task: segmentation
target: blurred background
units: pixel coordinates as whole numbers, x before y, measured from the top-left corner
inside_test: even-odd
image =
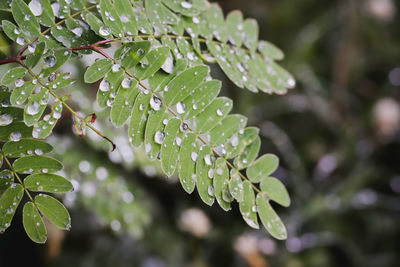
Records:
[[[294,267],[331,266],[399,266],[400,258],[400,29],[400,0],[220,0],[224,13],[240,8],[246,17],[254,17],[259,21],[261,38],[273,42],[287,54],[281,64],[293,73],[297,81],[297,87],[284,96],[254,94],[235,88],[216,67],[214,76],[224,81],[223,93],[234,100],[234,111],[249,116],[249,125],[261,127],[262,152],[274,152],[281,158],[281,165],[276,174],[288,187],[292,200],[291,208],[276,207],[288,229],[288,238],[285,242],[272,239],[265,230],[253,231],[243,221],[236,204],[231,212],[226,213],[216,205],[209,207],[202,203],[197,194],[187,195],[175,178],[167,179],[161,175],[158,164],[147,162],[141,151],[132,152],[123,130],[109,129],[107,121],[102,121],[101,111],[90,105],[97,89],[78,84],[67,91],[85,113],[96,112],[99,118],[96,126],[100,128],[117,143],[118,151],[109,154],[109,145],[90,133],[83,139],[71,133],[71,118],[67,112],[56,128],[56,135],[50,139],[56,149],[55,154],[64,157],[65,175],[73,181],[76,191],[66,195],[63,200],[71,212],[73,223],[71,232],[63,232],[49,227],[49,239],[46,245],[36,245],[29,240],[22,229],[21,210],[16,216],[11,227],[0,238],[0,266],[56,266],[96,267],[101,266],[123,267],[128,266],[152,267],[181,266],[248,266],[255,267],[278,266]],[[63,67],[80,80],[85,66],[94,58],[85,57]],[[0,43],[3,52],[14,54],[15,50],[2,35]],[[1,66],[0,73],[4,73],[8,67]]]

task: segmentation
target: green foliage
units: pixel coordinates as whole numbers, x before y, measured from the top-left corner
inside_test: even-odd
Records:
[[[95,115],[83,117],[67,104],[68,97],[58,95],[57,90],[75,83],[61,68],[73,57],[94,52],[106,57],[93,63],[83,75],[86,83],[93,83],[101,79],[97,93],[97,104],[116,127],[127,125],[130,143],[136,149],[144,148],[148,161],[160,160],[162,172],[167,176],[178,175],[185,192],[192,193],[196,188],[204,203],[211,205],[216,201],[225,211],[229,210],[234,199],[238,202],[243,219],[253,228],[259,228],[257,215],[270,234],[279,239],[286,239],[286,229],[269,203],[270,199],[286,207],[291,203],[286,190],[278,180],[268,177],[277,169],[278,159],[269,153],[256,159],[261,146],[257,127],[246,127],[248,118],[238,114],[229,114],[233,106],[232,100],[226,97],[218,97],[222,82],[213,79],[208,64],[216,63],[236,86],[247,89],[252,92],[283,93],[294,86],[294,79],[274,61],[283,57],[281,51],[265,41],[258,41],[258,26],[254,20],[244,19],[239,11],[232,11],[225,20],[219,6],[206,1],[156,0],[134,1],[125,0],[75,1],[72,5],[60,0],[50,5],[49,1],[32,1],[29,6],[22,0],[14,0],[9,4],[15,22],[2,21],[5,34],[22,47],[15,62],[22,66],[10,69],[1,80],[12,92],[2,92],[0,140],[5,142],[1,151],[9,172],[2,174],[14,176],[15,181],[8,179],[2,186],[7,188],[0,199],[1,229],[6,230],[24,193],[30,198],[23,208],[23,223],[28,236],[35,242],[42,243],[46,242],[46,231],[41,214],[60,229],[70,229],[70,216],[62,204],[53,197],[40,194],[33,198],[32,192],[58,193],[72,191],[72,183],[56,173],[62,169],[62,163],[43,154],[51,152],[51,146],[41,139],[48,137],[61,117],[63,107],[72,112],[75,122],[74,128],[79,135],[84,135],[87,127],[104,137],[93,125]],[[121,46],[112,55],[105,51],[109,43],[117,43]],[[16,206],[9,213],[10,205],[15,202]],[[43,115],[50,105],[50,113]],[[260,189],[254,184],[261,181]],[[57,4],[63,8],[51,8]],[[7,158],[16,158],[13,163]]]

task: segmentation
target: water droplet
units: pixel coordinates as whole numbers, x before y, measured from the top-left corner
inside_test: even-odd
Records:
[[[48,173],[48,169],[47,168],[43,168],[42,171],[44,173]]]
[[[207,165],[211,166],[212,164],[211,156],[208,154],[207,153],[204,157],[204,160],[206,164]]]
[[[236,134],[232,136],[230,140],[231,145],[234,147],[236,147],[239,143],[239,139],[237,134]]]
[[[200,23],[200,19],[197,17],[193,17],[192,19],[193,23],[198,24]]]
[[[186,9],[192,8],[192,3],[186,1],[182,1],[181,4],[182,7]]]
[[[162,144],[165,138],[165,136],[164,132],[160,131],[157,131],[155,134],[154,139],[157,144]]]
[[[145,53],[144,49],[140,48],[139,48],[137,52],[138,55],[141,56]]]
[[[0,115],[0,126],[5,126],[11,124],[13,121],[13,117],[9,114],[4,114]]]
[[[39,113],[40,109],[40,104],[37,102],[36,101],[29,103],[29,104],[27,108],[27,113],[30,115],[35,115]]]
[[[191,155],[192,162],[193,160],[195,163],[198,157],[198,154],[196,152],[192,152]]]
[[[15,34],[17,35],[21,33],[21,30],[17,28],[15,28],[14,31]]]
[[[24,38],[20,36],[19,35],[16,39],[16,43],[22,46],[22,45],[26,45],[24,44],[26,43]]]
[[[217,168],[216,171],[217,175],[222,175],[223,173],[223,169],[221,168]]]
[[[43,155],[43,153],[42,149],[38,148],[35,149],[35,154],[38,155]]]
[[[176,105],[176,110],[178,114],[183,114],[185,111],[185,104],[181,103],[183,102],[178,102]]]
[[[218,108],[216,112],[218,116],[223,116],[223,112],[219,109]]]
[[[28,5],[30,9],[34,16],[39,16],[43,13],[43,9],[42,4],[40,0],[33,0],[28,4],[30,5]]]
[[[171,54],[170,52],[166,60],[162,66],[161,68],[167,73],[171,74],[173,71],[173,58]]]
[[[182,138],[178,137],[176,137],[175,140],[175,144],[180,147],[182,143]]]
[[[51,6],[53,13],[55,16],[59,17],[60,9],[60,4],[57,2],[55,2],[51,4]]]
[[[208,173],[207,174],[210,179],[213,179],[214,177],[214,169],[209,169]]]
[[[210,196],[214,196],[215,192],[215,191],[213,186],[209,186],[208,189],[208,193]]]
[[[76,27],[70,30],[76,35],[76,36],[81,37],[83,32],[83,29],[80,27]]]
[[[106,103],[106,104],[108,107],[112,107],[114,103],[114,100],[110,99],[108,99]]]
[[[99,86],[99,90],[105,92],[110,90],[110,83],[107,81],[103,79]]]
[[[290,88],[294,88],[296,86],[296,82],[293,78],[289,78],[287,82],[287,86]]]
[[[112,72],[116,72],[120,71],[121,67],[119,64],[113,64],[112,68]]]
[[[131,87],[132,83],[132,82],[131,78],[127,77],[126,78],[125,77],[121,83],[121,85],[123,88],[127,88]]]
[[[160,110],[162,106],[162,102],[158,97],[154,96],[150,99],[150,105],[153,110],[158,111]]]
[[[54,66],[56,62],[56,58],[53,56],[47,56],[44,60],[45,65],[48,67],[52,67]]]
[[[188,130],[189,127],[188,124],[184,123],[182,123],[180,127],[181,131],[185,131]]]
[[[28,51],[32,53],[34,53],[34,52],[36,48],[36,43],[32,43],[34,44],[29,44],[28,47]]]
[[[103,27],[100,27],[99,31],[100,35],[107,36],[110,34],[110,29],[106,27],[102,26]]]
[[[51,82],[52,82],[56,80],[57,76],[55,73],[51,73],[48,78],[48,81]]]
[[[192,110],[197,110],[197,108],[198,108],[196,104],[193,104],[192,108],[194,109]]]
[[[191,61],[193,61],[195,59],[195,55],[194,52],[188,52],[187,54],[187,58]]]
[[[31,15],[27,14],[24,16],[24,20],[27,21],[29,21],[31,19]]]
[[[20,141],[21,137],[21,133],[17,131],[13,132],[10,134],[10,140],[15,142]]]
[[[254,212],[258,212],[258,207],[259,206],[255,205],[253,206],[252,207],[252,211]]]

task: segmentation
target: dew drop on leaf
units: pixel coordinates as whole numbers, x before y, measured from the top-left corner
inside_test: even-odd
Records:
[[[157,97],[153,96],[150,100],[150,105],[153,110],[158,111],[161,109],[162,105],[162,104],[161,100]]]
[[[83,29],[80,27],[76,27],[70,30],[76,35],[76,36],[81,37],[83,32]]]
[[[39,112],[40,108],[40,104],[38,102],[34,101],[35,102],[31,102],[28,106],[27,109],[27,113],[30,115],[35,115]]]
[[[108,36],[110,33],[110,29],[106,27],[102,26],[101,28],[100,26],[99,33],[104,36]]]
[[[3,114],[1,115],[0,116],[0,126],[5,126],[11,124],[13,121],[13,119],[11,115],[9,114]]]
[[[20,141],[21,137],[21,133],[17,131],[13,132],[12,132],[10,136],[10,140],[15,142]]]
[[[16,43],[20,45],[25,45],[25,43],[26,43],[24,38],[20,36],[16,38]]]
[[[127,88],[131,87],[132,83],[132,82],[131,78],[127,77],[126,78],[125,77],[121,83],[121,85],[123,88]]]
[[[34,16],[39,16],[43,13],[43,9],[42,4],[40,0],[33,0],[28,4],[30,5],[28,5],[30,9]]]
[[[54,66],[56,62],[56,58],[53,56],[47,56],[44,60],[44,64],[48,67],[52,67]]]
[[[154,140],[157,144],[162,144],[165,138],[165,136],[164,132],[160,131],[158,131],[155,133]]]
[[[185,104],[184,104],[180,102],[179,101],[176,105],[176,110],[178,114],[183,114],[185,111]]]
[[[110,89],[110,83],[108,81],[104,80],[103,79],[99,86],[99,90],[105,92],[109,91]]]
[[[181,4],[182,7],[187,9],[192,8],[192,3],[186,1],[182,1]]]

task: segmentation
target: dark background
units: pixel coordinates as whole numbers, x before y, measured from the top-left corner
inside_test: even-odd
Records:
[[[119,162],[91,140],[74,138],[70,132],[70,120],[66,119],[57,128],[58,139],[53,140],[56,145],[69,138],[73,141],[64,145],[64,150],[55,151],[60,155],[67,155],[66,173],[77,182],[83,182],[84,165],[77,165],[86,160],[104,166],[134,192],[134,201],[143,212],[142,219],[133,224],[125,223],[119,228],[112,216],[118,216],[118,205],[112,205],[112,195],[120,192],[111,190],[104,196],[97,191],[96,197],[89,199],[90,187],[83,184],[75,202],[67,197],[74,225],[70,232],[49,231],[49,240],[46,246],[33,244],[26,236],[21,225],[21,213],[17,214],[10,229],[0,237],[0,266],[58,266],[114,266],[142,266],[147,267],[170,266],[283,266],[291,267],[326,266],[398,266],[400,247],[400,127],[399,87],[400,83],[400,2],[395,0],[220,0],[224,13],[240,8],[245,16],[256,18],[259,23],[261,39],[273,42],[287,54],[281,64],[296,77],[297,87],[284,96],[256,95],[234,87],[224,76],[224,94],[234,99],[234,111],[249,116],[249,125],[260,126],[262,139],[262,152],[274,152],[281,158],[281,165],[276,174],[288,187],[292,200],[291,208],[284,209],[276,207],[288,229],[288,241],[273,241],[265,230],[255,231],[245,225],[236,206],[227,214],[216,205],[209,207],[202,203],[197,194],[187,195],[178,183],[161,177],[148,178],[158,171],[141,160],[136,152],[134,166]],[[183,218],[190,219],[193,229],[184,226]],[[101,209],[111,204],[106,213]],[[195,209],[193,213],[187,213],[187,209]]]

